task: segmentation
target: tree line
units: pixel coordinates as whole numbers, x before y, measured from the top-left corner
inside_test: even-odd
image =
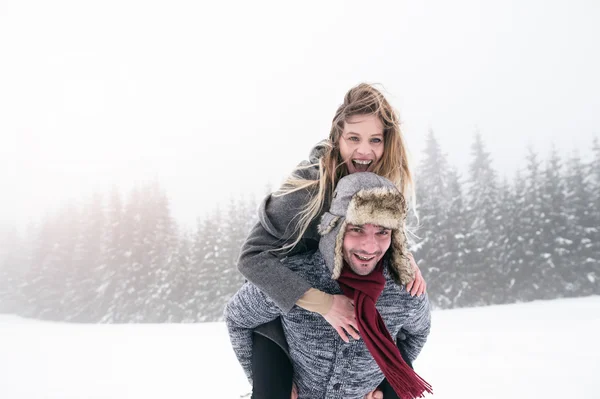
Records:
[[[226,302],[244,281],[235,267],[240,248],[250,229],[257,221],[257,198],[241,196],[215,208],[189,229],[181,228],[171,215],[168,196],[157,180],[131,190],[126,198],[116,189],[104,195],[94,194],[83,204],[68,204],[20,233],[13,225],[0,228],[0,312],[48,320],[95,323],[192,322],[220,321]],[[410,215],[411,248],[428,284],[428,295],[435,308],[464,307],[600,294],[600,146],[596,138],[592,143],[592,159],[585,161],[575,154],[565,158],[555,150],[542,162],[539,155],[530,147],[523,169],[510,179],[500,177],[479,133],[474,137],[468,173],[463,176],[449,162],[433,132],[429,132],[422,160],[416,169],[418,218]]]

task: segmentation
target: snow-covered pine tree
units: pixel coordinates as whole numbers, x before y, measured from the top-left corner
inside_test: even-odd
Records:
[[[19,309],[19,298],[18,291],[22,281],[22,271],[24,264],[22,261],[24,257],[22,244],[22,240],[15,225],[2,224],[0,227],[0,313],[17,313]]]
[[[223,262],[223,242],[226,237],[226,232],[223,214],[221,209],[218,205],[213,211],[204,221],[201,232],[202,245],[201,250],[204,256],[200,264],[201,275],[200,276],[200,286],[202,287],[201,298],[203,305],[202,321],[213,321],[221,317],[222,313],[221,301],[224,295],[224,291],[220,284],[222,280]]]
[[[521,247],[521,262],[520,267],[521,273],[516,284],[528,300],[541,299],[544,287],[541,264],[539,255],[542,251],[542,231],[543,227],[542,218],[542,181],[538,156],[530,146],[528,150],[524,182],[521,190],[515,193],[523,199],[522,204],[517,210],[520,225],[519,234],[519,243]]]
[[[124,284],[128,277],[127,270],[122,268],[126,264],[127,258],[126,237],[125,233],[123,201],[120,193],[116,186],[112,186],[107,207],[107,220],[105,232],[105,241],[106,241],[104,258],[106,259],[105,268],[99,270],[98,304],[96,305],[100,316],[99,322],[111,323],[119,321],[117,317],[117,307],[124,292],[123,288]]]
[[[47,320],[64,320],[67,313],[67,306],[66,302],[67,294],[74,285],[74,271],[73,256],[78,235],[78,208],[69,202],[54,213],[45,218],[34,245],[34,255],[29,269],[26,275],[26,283],[23,289],[24,296],[27,300],[27,309],[24,315]]]
[[[190,312],[194,321],[208,321],[206,315],[206,309],[208,302],[209,293],[211,288],[210,279],[211,274],[209,269],[205,269],[203,264],[207,248],[206,241],[207,231],[210,226],[207,216],[197,219],[196,228],[193,233],[191,239],[190,270],[192,273],[189,278],[194,282],[189,295],[189,300],[186,312]]]
[[[178,266],[171,258],[178,241],[178,229],[170,211],[170,206],[168,197],[156,180],[148,187],[150,194],[147,203],[147,212],[145,217],[149,220],[150,228],[148,242],[151,253],[149,261],[145,268],[148,279],[148,293],[144,306],[144,321],[157,323],[166,322],[169,318],[171,302],[170,298],[173,289],[172,284],[178,273]]]
[[[91,196],[89,203],[83,205],[78,222],[79,227],[73,262],[74,268],[71,280],[72,284],[66,294],[65,303],[67,307],[66,321],[87,322],[98,322],[102,316],[100,306],[100,291],[102,287],[102,271],[106,266],[105,238],[106,218],[102,196],[97,193]]]
[[[512,287],[515,281],[511,273],[511,261],[516,249],[515,247],[520,245],[517,239],[517,223],[518,206],[514,189],[506,176],[499,185],[499,225],[498,238],[499,248],[497,262],[498,266],[497,268],[496,279],[493,283],[493,294],[492,303],[496,304],[507,303],[511,301],[511,293]]]
[[[193,244],[192,233],[187,230],[179,230],[177,247],[174,250],[169,260],[168,269],[172,271],[171,280],[169,284],[169,308],[168,323],[177,323],[182,322],[187,323],[196,321],[194,309],[194,296],[197,285],[197,277],[195,271],[192,267],[192,250]]]
[[[448,184],[448,177],[449,165],[432,130],[430,130],[427,136],[423,157],[416,174],[417,188],[418,210],[420,226],[415,233],[422,239],[413,248],[415,259],[421,270],[429,288],[429,295],[434,306],[444,307],[449,299],[441,297],[441,291],[444,279],[448,271],[442,269],[443,260],[448,254],[450,250],[444,236],[441,232],[441,228],[446,218],[446,213],[450,202]]]
[[[553,148],[544,171],[541,198],[541,210],[540,219],[542,226],[541,249],[534,254],[538,257],[541,270],[541,279],[540,283],[543,288],[542,299],[558,298],[564,296],[567,281],[563,281],[562,270],[570,267],[570,240],[567,238],[569,234],[569,220],[565,197],[565,182],[563,176],[561,160],[555,148]]]
[[[464,208],[464,201],[459,172],[454,168],[449,168],[447,176],[447,188],[448,206],[442,217],[438,226],[438,231],[433,233],[439,236],[437,240],[444,252],[434,267],[439,267],[437,287],[428,282],[428,286],[434,296],[435,303],[442,308],[451,308],[456,306],[456,300],[459,296],[465,280],[464,254],[466,223]]]
[[[123,323],[142,321],[138,311],[142,306],[145,295],[144,271],[143,266],[147,259],[146,248],[144,247],[145,231],[142,227],[143,209],[142,201],[143,195],[139,188],[133,188],[125,205],[121,224],[122,230],[122,240],[120,245],[122,264],[118,266],[119,273],[115,275],[116,279],[115,301],[113,317],[114,322]]]
[[[600,142],[597,137],[594,137],[592,145],[592,158],[589,167],[591,173],[590,186],[592,204],[590,209],[591,213],[591,218],[589,232],[591,257],[586,260],[586,264],[592,267],[590,273],[587,277],[592,287],[592,293],[597,295],[600,294]]]
[[[517,171],[515,175],[512,194],[512,206],[507,206],[505,210],[509,213],[505,221],[509,223],[512,229],[512,236],[509,235],[509,242],[502,248],[506,252],[504,256],[508,270],[507,300],[516,302],[533,300],[530,287],[531,282],[528,273],[530,272],[526,266],[526,247],[525,243],[529,229],[523,219],[522,215],[527,206],[525,202],[525,197],[523,194],[526,190],[526,180],[521,171]]]
[[[567,238],[571,243],[568,247],[571,254],[571,262],[563,269],[564,279],[567,283],[566,287],[566,296],[590,295],[597,291],[598,283],[595,279],[595,270],[597,266],[594,258],[592,238],[593,240],[597,226],[591,225],[594,221],[592,209],[593,203],[589,173],[579,155],[575,152],[568,161],[566,172],[566,205],[569,218],[569,234]]]
[[[489,304],[493,295],[490,289],[492,279],[496,278],[499,246],[497,241],[498,237],[499,225],[498,191],[496,173],[492,168],[490,154],[486,150],[480,133],[476,133],[473,144],[471,148],[472,160],[469,166],[469,175],[467,183],[467,228],[465,238],[465,251],[464,264],[467,284],[463,289],[461,295],[456,302],[461,306],[472,306]]]
[[[246,233],[245,229],[246,221],[246,216],[244,210],[244,204],[241,198],[236,199],[232,196],[230,199],[226,213],[227,216],[223,226],[224,230],[224,237],[222,255],[219,274],[219,281],[218,285],[223,290],[219,300],[223,310],[227,301],[239,288],[243,282],[243,277],[237,269],[237,261],[242,243],[245,238]],[[221,314],[218,318],[221,319]]]

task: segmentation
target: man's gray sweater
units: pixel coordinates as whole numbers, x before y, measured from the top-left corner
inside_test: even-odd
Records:
[[[294,369],[294,380],[298,388],[299,399],[337,398],[352,399],[361,399],[380,384],[384,377],[379,367],[362,340],[354,340],[350,337],[350,343],[344,343],[331,325],[320,315],[295,306],[289,312],[285,312],[253,284],[247,282],[226,305],[225,318],[234,352],[251,382],[252,335],[254,328],[281,316],[282,325],[288,343]],[[398,343],[410,362],[414,361],[422,349],[430,330],[430,310],[427,294],[414,298],[403,288],[394,283],[385,266],[386,285],[376,305],[392,337],[396,338],[401,329],[406,338]],[[342,294],[338,284],[333,280],[320,251],[283,259],[281,266],[295,272],[312,286],[330,294]]]

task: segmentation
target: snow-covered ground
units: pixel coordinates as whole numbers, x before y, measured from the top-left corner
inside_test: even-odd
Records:
[[[230,347],[223,323],[187,325],[78,325],[32,321],[8,315],[0,315],[0,399],[76,399],[95,398],[110,399],[218,398],[235,399],[249,391],[249,387]],[[600,399],[600,297],[569,299],[521,304],[434,312],[432,334],[415,366],[418,372],[434,386],[434,398],[445,399],[589,398]]]

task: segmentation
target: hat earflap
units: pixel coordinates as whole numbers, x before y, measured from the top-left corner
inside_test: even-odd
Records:
[[[332,275],[332,279],[337,280],[339,277],[342,271],[344,263],[343,254],[343,244],[346,228],[348,223],[345,218],[336,237],[335,248],[334,267]]]
[[[392,234],[390,267],[390,271],[395,281],[400,285],[406,285],[414,279],[414,271],[407,256],[408,252],[406,243],[408,243],[403,229],[395,229]]]

